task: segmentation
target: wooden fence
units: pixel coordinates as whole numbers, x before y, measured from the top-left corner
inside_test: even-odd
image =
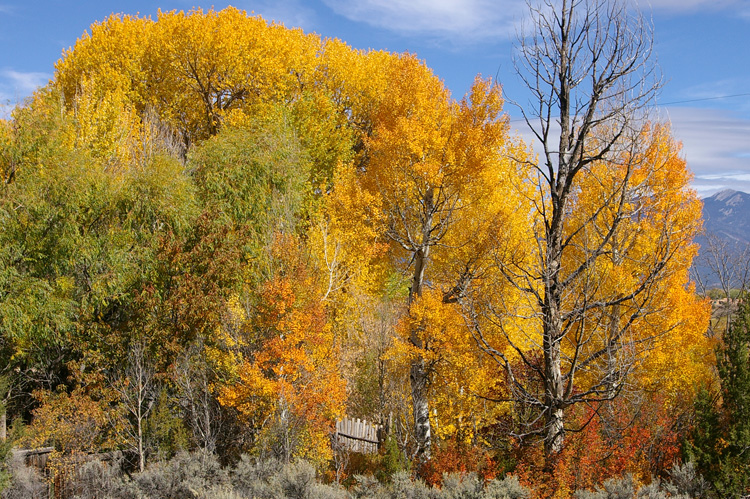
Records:
[[[26,465],[35,468],[41,472],[46,473],[47,464],[49,456],[54,450],[54,447],[41,447],[43,448],[27,449],[13,449],[12,454],[18,458],[23,459]]]
[[[377,453],[379,444],[379,434],[382,427],[363,420],[347,418],[336,422],[335,444],[339,449],[368,454],[373,453]]]
[[[35,468],[41,475],[49,480],[50,486],[47,497],[56,499],[73,496],[91,488],[79,480],[76,486],[84,489],[75,491],[70,491],[67,474],[71,470],[65,471],[59,469],[55,472],[49,466],[49,459],[55,447],[42,447],[31,449],[21,449],[15,448],[11,451],[14,459],[22,459],[27,466]],[[118,451],[93,454],[84,454],[73,456],[67,456],[68,462],[75,467],[92,460],[99,460],[105,462],[114,463],[119,466],[123,453]]]

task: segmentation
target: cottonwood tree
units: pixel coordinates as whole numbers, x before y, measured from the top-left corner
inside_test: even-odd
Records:
[[[516,67],[532,96],[529,107],[522,110],[525,121],[541,145],[541,158],[530,181],[535,187],[532,234],[528,244],[530,257],[514,259],[496,258],[499,271],[523,296],[513,305],[501,299],[473,310],[468,314],[479,343],[505,368],[511,397],[537,414],[524,433],[542,435],[548,461],[563,448],[566,425],[565,412],[571,405],[612,399],[617,396],[642,353],[660,337],[678,326],[650,319],[663,310],[661,288],[686,287],[686,270],[692,257],[691,239],[698,227],[697,200],[687,186],[689,176],[667,129],[643,125],[647,108],[659,87],[658,74],[649,60],[653,44],[649,25],[620,2],[597,0],[546,1],[532,10],[533,32],[521,41]],[[488,329],[500,330],[501,343],[492,343]]]
[[[391,242],[389,256],[410,281],[406,310],[410,314],[428,286],[445,289],[446,301],[457,300],[470,280],[490,226],[514,211],[513,196],[497,197],[495,193],[508,191],[513,178],[517,178],[516,164],[509,160],[511,153],[522,155],[520,148],[508,135],[507,118],[503,115],[500,88],[489,80],[477,79],[470,93],[460,102],[453,101],[441,82],[413,56],[403,56],[386,65],[387,88],[372,114],[372,134],[365,139],[367,162],[357,179],[362,187],[376,198],[378,205],[373,211],[379,215],[380,229]],[[430,419],[429,386],[434,365],[428,352],[436,346],[423,325],[407,317],[408,324],[402,330],[410,364],[410,380],[415,433],[415,457],[419,460],[429,459],[432,435]]]

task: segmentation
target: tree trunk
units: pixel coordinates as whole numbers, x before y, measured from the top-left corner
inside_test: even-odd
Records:
[[[418,462],[422,462],[430,459],[431,449],[431,428],[429,416],[429,405],[427,397],[427,384],[428,378],[423,359],[419,359],[412,362],[410,373],[415,434],[417,444],[417,448],[415,456]]]
[[[139,465],[139,469],[142,473],[145,469],[145,457],[144,446],[143,423],[143,419],[140,407],[138,409],[138,424],[137,422],[138,430],[138,443]]]
[[[557,303],[548,303],[547,310],[548,322],[545,328],[543,346],[545,361],[545,404],[546,408],[545,425],[545,457],[548,466],[553,457],[562,450],[564,439],[564,386],[561,371],[560,333],[562,325],[559,317]]]
[[[601,399],[601,384],[579,397],[574,379],[577,368],[602,365],[598,356],[585,360],[579,357],[583,344],[594,341],[593,335],[577,338],[576,333],[584,334],[586,316],[597,308],[598,292],[587,279],[591,270],[598,272],[597,263],[617,247],[614,235],[621,212],[613,205],[614,219],[607,219],[609,200],[580,225],[567,203],[569,198],[574,205],[580,201],[576,194],[577,177],[591,174],[590,166],[609,162],[614,157],[619,165],[625,151],[633,151],[641,119],[660,86],[659,76],[648,61],[653,47],[651,29],[641,16],[632,16],[627,2],[616,0],[544,0],[531,6],[534,31],[521,40],[521,54],[515,62],[516,70],[537,102],[522,113],[533,134],[542,144],[542,161],[535,167],[540,179],[536,213],[543,229],[534,233],[540,249],[538,272],[522,270],[510,278],[518,289],[529,290],[535,296],[543,324],[543,366],[531,365],[542,379],[544,392],[521,388],[521,392],[543,411],[545,425],[543,429],[546,466],[549,468],[564,444],[565,424],[564,411],[573,404]],[[610,356],[609,371],[595,383],[612,381],[608,395],[615,396],[621,375],[617,370],[617,351],[622,331],[614,318],[611,324],[614,331],[605,354]],[[565,345],[576,352],[569,358],[562,358],[561,344],[565,335],[569,335]],[[617,299],[605,298],[600,310],[617,303]],[[594,238],[585,234],[589,227],[598,231]],[[621,188],[628,189],[628,173]],[[626,205],[621,195],[619,209]],[[632,290],[638,295],[648,291]],[[624,165],[629,171],[635,164]]]
[[[0,418],[0,441],[4,443],[7,439],[7,410],[5,406],[1,407]]]
[[[617,395],[620,376],[617,355],[618,349],[613,345],[619,335],[620,331],[619,321],[620,317],[620,304],[615,304],[612,308],[610,320],[609,332],[607,342],[607,371],[604,376],[605,381],[606,397],[609,400],[613,400]]]
[[[563,449],[564,439],[564,410],[560,407],[550,409],[546,419],[545,452],[545,465],[547,471],[551,471],[551,467],[555,457]]]
[[[414,420],[414,428],[417,445],[415,456],[419,463],[430,459],[431,443],[431,431],[429,415],[429,403],[427,395],[427,391],[429,376],[424,360],[421,356],[411,362],[410,379]],[[430,188],[426,191],[423,201],[423,208],[425,216],[422,228],[422,246],[414,252],[414,272],[408,300],[408,307],[410,308],[415,299],[422,294],[425,270],[429,259],[432,224],[432,216],[434,205],[434,190]],[[425,346],[416,329],[412,329],[410,339],[413,345],[418,348],[424,348]]]

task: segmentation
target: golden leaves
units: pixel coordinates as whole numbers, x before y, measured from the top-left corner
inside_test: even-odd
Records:
[[[339,368],[340,332],[356,319],[360,296],[394,299],[388,285],[408,274],[418,255],[425,269],[397,331],[402,339],[392,355],[408,360],[419,358],[433,365],[432,395],[439,435],[465,430],[470,421],[489,422],[504,405],[488,406],[477,397],[499,391],[505,375],[477,346],[476,333],[513,363],[524,352],[539,348],[542,327],[538,306],[543,299],[538,265],[545,231],[538,215],[549,203],[534,190],[540,180],[532,172],[526,146],[510,134],[500,86],[489,79],[476,78],[470,93],[460,101],[452,99],[443,82],[415,55],[355,50],[339,40],[324,40],[231,9],[159,12],[157,20],[117,15],[93,26],[58,63],[53,91],[59,91],[74,125],[64,133],[72,148],[84,150],[112,172],[142,164],[159,141],[171,143],[171,153],[183,160],[192,146],[231,127],[252,129],[262,123],[286,120],[314,166],[304,187],[315,193],[321,210],[310,209],[300,223],[300,237],[287,234],[270,244],[269,266],[256,293],[253,308],[229,301],[225,320],[205,354],[223,377],[238,380],[222,389],[222,403],[235,407],[246,417],[264,421],[284,401],[321,436],[333,415],[342,412],[346,390]],[[646,369],[636,382],[651,389],[659,385],[676,396],[690,379],[701,378],[710,347],[703,337],[708,309],[688,289],[686,271],[696,251],[690,242],[700,227],[700,203],[688,188],[689,174],[667,127],[654,124],[639,131],[639,147],[609,161],[592,164],[578,178],[566,218],[566,250],[560,271],[573,277],[564,300],[569,309],[599,302],[610,304],[587,311],[562,346],[566,358],[595,353],[612,338],[611,330],[627,330],[628,341],[644,346],[634,357]],[[470,317],[455,301],[487,296]],[[646,280],[662,259],[664,268],[656,284]],[[51,99],[38,98],[34,104],[53,114]],[[13,132],[2,123],[0,152]],[[582,391],[596,382],[584,372],[579,375]],[[637,298],[628,295],[644,284],[651,287]],[[10,162],[2,157],[0,175],[7,176]],[[596,251],[595,263],[575,272]],[[648,307],[647,318],[637,312]]]

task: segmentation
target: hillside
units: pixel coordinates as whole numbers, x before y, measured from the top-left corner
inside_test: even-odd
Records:
[[[750,194],[729,189],[725,189],[703,200],[704,204],[703,213],[706,232],[716,234],[727,240],[742,242],[746,243],[750,242]]]
[[[750,194],[729,189],[725,189],[703,200],[704,233],[695,239],[700,246],[700,252],[693,265],[691,272],[699,287],[707,289],[721,287],[722,280],[719,276],[719,269],[723,267],[724,281],[729,282],[731,287],[740,286],[743,264],[747,259],[746,254],[750,238]],[[712,253],[723,256],[718,260]]]

